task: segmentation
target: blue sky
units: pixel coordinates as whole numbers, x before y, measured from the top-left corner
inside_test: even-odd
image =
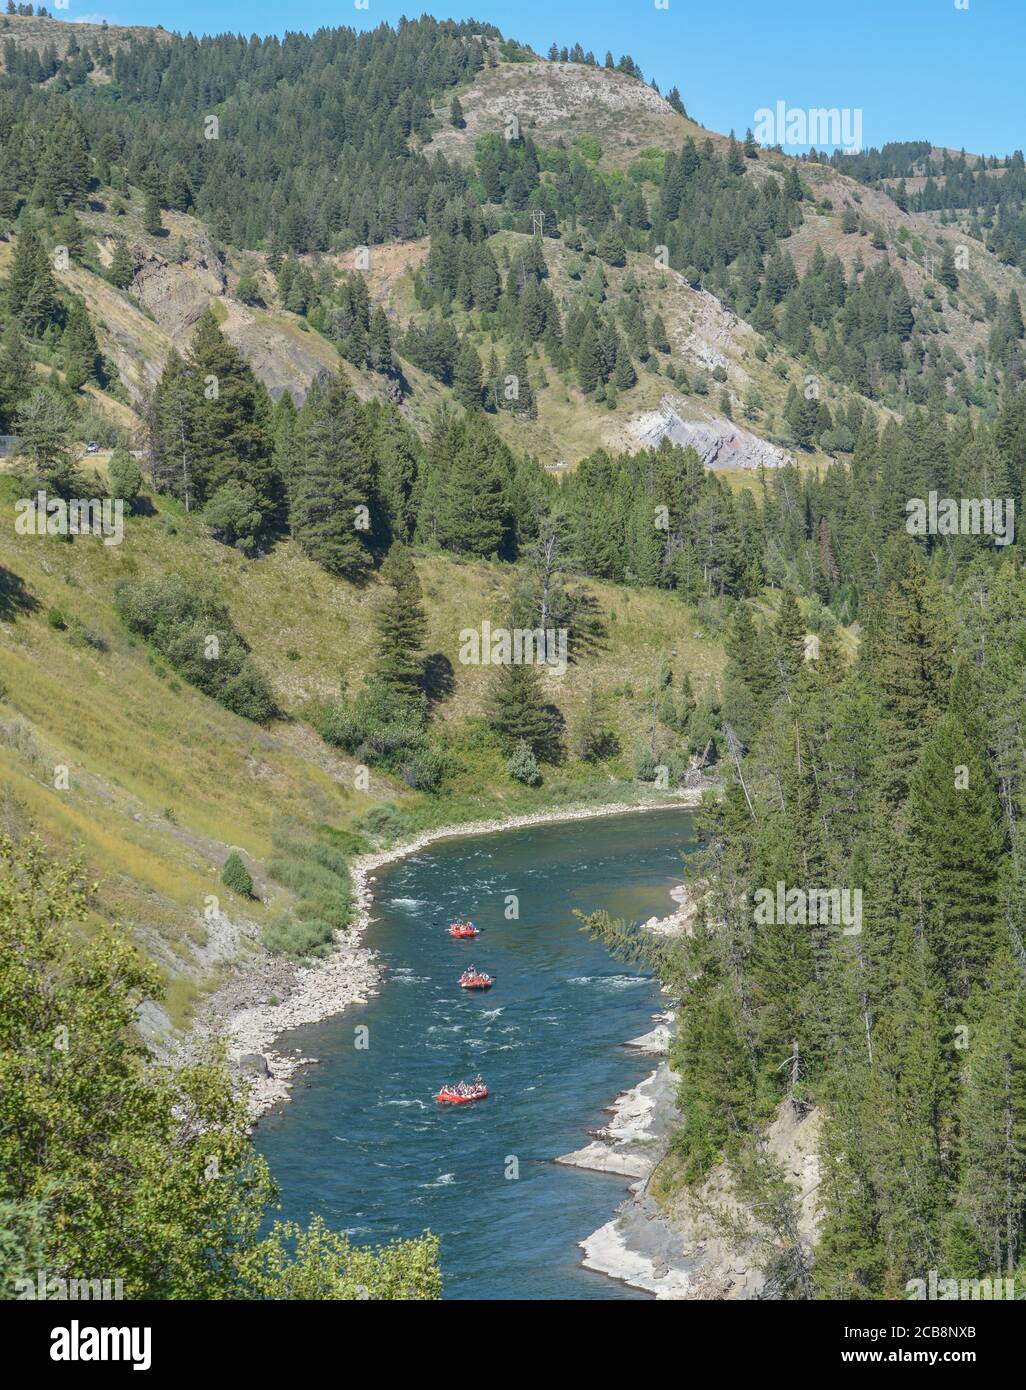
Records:
[[[759,109],[785,100],[789,108],[836,107],[863,111],[863,145],[878,145],[888,140],[919,139],[976,152],[1004,154],[1026,146],[1023,112],[1023,61],[1026,54],[1026,0],[719,0],[659,0],[669,7],[656,9],[655,0],[520,0],[515,4],[484,0],[440,0],[430,7],[372,0],[360,11],[351,0],[305,0],[287,5],[275,0],[117,0],[107,9],[90,0],[69,0],[68,11],[50,10],[62,18],[104,17],[118,23],[157,24],[179,31],[279,33],[342,24],[365,28],[427,10],[438,17],[482,19],[545,53],[552,41],[569,46],[578,41],[603,59],[607,47],[618,57],[627,50],[664,92],[676,83],[691,114],[714,130],[743,132]]]

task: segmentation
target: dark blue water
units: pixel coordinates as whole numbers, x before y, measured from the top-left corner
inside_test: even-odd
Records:
[[[381,992],[364,1006],[292,1033],[285,1043],[321,1059],[295,1087],[291,1104],[262,1121],[255,1137],[283,1191],[284,1216],[305,1222],[315,1213],[361,1242],[379,1242],[429,1229],[441,1238],[446,1298],[611,1299],[642,1297],[608,1278],[579,1269],[579,1241],[608,1220],[625,1193],[626,1179],[557,1165],[550,1160],[587,1142],[586,1128],[604,1123],[603,1108],[652,1069],[650,1061],[622,1048],[622,1042],[647,1030],[661,1000],[652,978],[613,962],[604,949],[580,932],[574,912],[600,909],[636,921],[674,910],[667,890],[681,878],[682,852],[693,847],[690,815],[678,810],[564,823],[441,843],[383,870],[376,883],[375,917],[366,941],[382,953],[386,973]],[[488,1100],[466,1108],[439,1106],[431,1098],[440,1085],[480,1072],[491,1090]],[[497,977],[489,992],[471,994],[457,987],[458,974],[470,963]],[[476,942],[454,942],[445,931],[452,918],[465,913],[483,930]],[[508,893],[519,899],[519,919],[506,919]],[[368,1047],[355,1047],[356,1029],[369,1028]]]

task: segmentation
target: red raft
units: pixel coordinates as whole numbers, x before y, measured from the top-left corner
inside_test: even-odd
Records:
[[[484,990],[490,988],[494,982],[494,978],[483,972],[478,972],[475,968],[471,967],[458,978],[460,987],[470,990]]]
[[[487,1086],[478,1079],[469,1084],[461,1082],[455,1085],[444,1085],[434,1098],[437,1102],[445,1104],[466,1104],[486,1098],[489,1094]]]
[[[479,930],[472,923],[465,921],[457,921],[450,925],[448,930],[451,937],[458,939],[470,939],[479,935]]]

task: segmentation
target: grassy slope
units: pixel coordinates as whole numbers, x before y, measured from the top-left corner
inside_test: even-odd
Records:
[[[368,615],[376,587],[361,591],[327,576],[289,543],[253,563],[209,540],[199,523],[161,505],[155,516],[129,520],[124,545],[106,548],[94,537],[71,542],[13,535],[13,503],[26,489],[11,476],[0,478],[0,566],[21,580],[22,600],[7,599],[0,629],[0,809],[8,825],[34,820],[46,837],[64,848],[79,848],[99,882],[97,910],[137,923],[144,946],[174,973],[184,970],[171,1001],[174,1016],[183,1017],[196,990],[209,984],[198,966],[206,934],[199,916],[207,893],[230,897],[217,880],[230,846],[244,850],[264,901],[245,909],[258,924],[288,900],[263,872],[277,816],[344,828],[380,800],[403,803],[418,824],[438,823],[481,814],[536,808],[557,799],[619,795],[607,777],[628,774],[633,741],[644,733],[660,653],[672,653],[699,691],[721,667],[719,647],[699,632],[694,614],[671,596],[589,584],[609,622],[607,644],[551,690],[571,723],[593,679],[607,693],[632,685],[634,693],[611,695],[611,712],[625,750],[621,761],[597,774],[571,761],[535,792],[512,785],[497,752],[474,736],[490,671],[458,665],[458,632],[488,617],[500,623],[511,572],[501,566],[425,556],[417,560],[430,617],[429,650],[445,652],[456,668],[457,690],[438,716],[463,767],[447,797],[432,802],[374,771],[368,792],[355,790],[354,762],[329,750],[299,717],[307,702],[358,687],[371,655]],[[111,603],[117,579],[178,569],[213,573],[289,718],[262,729],[230,714],[183,683],[121,625]],[[56,766],[69,767],[70,789],[54,789]],[[50,609],[58,608],[69,626],[60,632],[47,623]]]

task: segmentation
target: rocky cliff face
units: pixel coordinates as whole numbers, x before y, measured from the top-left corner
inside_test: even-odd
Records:
[[[776,468],[795,461],[788,451],[757,436],[724,417],[713,415],[701,420],[685,418],[691,408],[679,397],[667,395],[663,399],[659,409],[636,417],[627,425],[637,448],[655,448],[666,438],[673,444],[695,448],[707,468],[755,469],[759,467]]]

